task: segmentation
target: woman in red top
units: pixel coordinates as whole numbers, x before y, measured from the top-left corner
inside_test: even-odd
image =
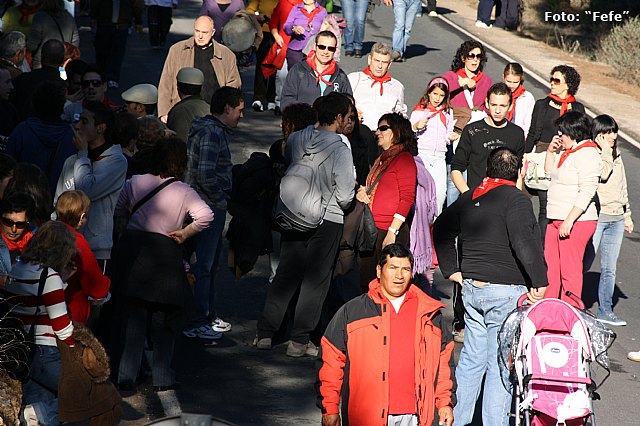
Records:
[[[406,222],[415,200],[417,171],[413,156],[417,154],[417,142],[410,121],[398,113],[390,113],[382,116],[379,120],[377,129],[375,133],[382,152],[375,162],[367,177],[366,186],[360,186],[356,195],[357,200],[368,204],[371,209],[378,232],[376,243],[373,253],[360,253],[360,266],[361,286],[365,292],[368,288],[369,282],[375,278],[375,266],[382,248],[387,245],[398,242],[408,246],[409,242],[409,227]]]
[[[89,319],[91,311],[91,305],[100,305],[108,299],[110,284],[110,279],[104,275],[85,237],[77,231],[86,223],[86,219],[90,205],[90,198],[81,191],[66,191],[59,196],[56,205],[56,215],[58,220],[66,225],[74,233],[77,251],[72,259],[77,269],[75,274],[67,280],[68,286],[65,291],[65,298],[71,318],[75,321],[86,324]]]

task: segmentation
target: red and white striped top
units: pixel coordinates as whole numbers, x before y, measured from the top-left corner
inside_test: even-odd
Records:
[[[23,321],[25,330],[29,331],[32,324],[36,321],[35,336],[35,343],[39,345],[56,346],[56,336],[70,346],[74,343],[72,338],[73,326],[67,313],[64,292],[66,284],[55,270],[49,268],[40,302],[40,308],[36,319],[35,317],[38,287],[42,269],[40,265],[18,261],[12,270],[10,277],[5,286],[3,293],[13,310],[14,315]]]

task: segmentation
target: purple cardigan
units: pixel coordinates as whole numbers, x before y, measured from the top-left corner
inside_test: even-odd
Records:
[[[468,103],[463,90],[459,90],[460,86],[458,82],[458,76],[454,71],[449,71],[442,77],[446,79],[449,85],[450,93],[454,93],[458,89],[458,93],[451,97],[450,102],[450,106],[461,107],[469,107]],[[473,92],[473,105],[476,107],[483,107],[478,109],[484,110],[484,104],[489,88],[493,85],[491,78],[485,73],[484,77],[477,82],[475,90]]]
[[[283,27],[284,31],[287,35],[291,35],[291,39],[288,45],[288,49],[301,51],[306,47],[310,39],[312,39],[320,30],[323,21],[327,15],[327,10],[316,2],[315,5],[316,8],[321,8],[320,12],[316,14],[311,23],[311,29],[308,25],[308,19],[303,13],[301,9],[304,7],[302,3],[293,7]],[[293,34],[292,27],[297,25],[306,29],[305,34],[299,35]]]
[[[220,8],[218,4],[215,0],[204,0],[200,12],[200,16],[207,15],[213,19],[214,23],[215,32],[213,37],[217,42],[221,42],[222,30],[225,24],[239,11],[245,9],[245,6],[243,0],[232,0],[224,12]]]

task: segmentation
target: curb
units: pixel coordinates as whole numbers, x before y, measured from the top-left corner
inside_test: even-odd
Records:
[[[548,83],[547,79],[523,64],[522,61],[517,61],[476,35],[471,33],[442,14],[438,14],[437,17],[447,24],[468,37],[482,41],[484,46],[498,56],[509,62],[519,62],[522,66],[524,71],[535,80],[539,83],[546,86]],[[619,129],[618,134],[620,136],[631,145],[640,150],[640,142],[629,134],[621,129]],[[587,102],[582,102],[585,107],[585,111],[592,119],[599,114],[592,109],[587,107]]]

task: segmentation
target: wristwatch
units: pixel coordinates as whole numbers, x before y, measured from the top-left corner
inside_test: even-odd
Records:
[[[397,236],[399,234],[399,230],[394,228],[390,226],[388,229],[388,231],[392,232],[393,234]]]

